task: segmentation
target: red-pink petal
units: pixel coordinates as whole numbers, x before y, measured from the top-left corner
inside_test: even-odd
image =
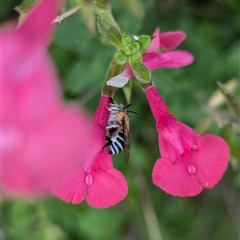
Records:
[[[174,163],[177,159],[178,153],[176,149],[174,148],[173,148],[172,144],[168,141],[166,141],[163,137],[162,139],[161,134],[158,134],[158,144],[160,152],[161,157],[164,158],[168,159],[172,162]],[[180,143],[179,146],[181,143],[180,141]]]
[[[126,196],[128,192],[128,188],[126,180],[122,173],[115,169],[108,169],[110,170],[104,171],[100,170],[94,173],[93,177],[94,177],[92,185],[88,187],[88,191],[86,199],[87,203],[91,206],[97,208],[105,208],[110,207],[118,203],[123,200]]]
[[[154,184],[166,192],[174,196],[186,197],[189,196],[194,196],[198,194],[202,191],[202,187],[198,180],[196,176],[196,174],[189,174],[187,171],[187,164],[182,161],[181,160],[174,163],[170,162],[171,161],[165,158],[162,158],[157,160],[154,166],[152,174],[152,179]]]
[[[145,93],[150,107],[154,117],[157,122],[161,116],[165,116],[167,117],[169,115],[173,116],[170,112],[166,104],[161,96],[155,86],[151,86],[146,89],[145,88]]]
[[[147,53],[143,55],[143,63],[151,70],[153,70],[159,68],[177,68],[189,65],[190,64],[193,62],[194,58],[192,54],[186,51],[172,51],[170,52],[161,54],[155,53]]]
[[[199,134],[187,125],[181,122],[178,122],[178,126],[179,132],[180,133],[183,144],[190,147],[191,150],[195,149],[196,151],[197,145],[197,140],[199,136]]]
[[[150,46],[146,49],[145,53],[149,53],[153,52],[158,53],[160,50],[160,29],[158,28],[154,31],[153,35],[154,37],[152,41],[151,42]]]
[[[160,38],[160,48],[166,51],[168,51],[172,49],[174,49],[185,39],[186,35],[184,32],[180,31],[173,31],[175,32],[171,32],[161,33]]]
[[[15,151],[9,153],[8,146],[5,146],[3,163],[3,187],[8,191],[14,193],[33,193],[48,187],[63,178],[71,175],[71,174],[76,168],[84,164],[83,159],[85,159],[89,149],[92,145],[90,132],[88,128],[88,120],[83,112],[82,114],[79,109],[75,107],[67,107],[52,117],[42,122],[37,128],[29,129],[22,129],[22,125],[5,125],[3,130],[7,131],[3,137],[12,147]],[[83,135],[88,136],[85,140],[82,136]]]
[[[100,153],[106,141],[105,140],[105,129],[107,122],[109,114],[109,110],[107,108],[109,104],[110,101],[108,96],[103,95],[100,100],[91,122],[91,129],[93,133],[93,137],[94,141],[93,145],[91,146],[91,150],[88,157],[88,165],[91,166],[95,160],[96,156]]]
[[[198,149],[194,157],[191,161],[197,168],[197,176],[203,187],[208,188],[212,188],[222,177],[227,167],[230,158],[229,153],[229,148],[227,144],[221,137],[209,134],[201,135],[197,140]]]
[[[39,172],[44,173],[45,179],[52,183],[70,175],[78,167],[84,167],[86,157],[92,145],[92,137],[88,125],[89,120],[84,113],[81,112],[80,109],[75,106],[68,106],[51,121],[43,126],[43,128],[36,129],[36,131],[32,132],[31,141],[29,144],[25,154],[25,159],[29,159],[30,166],[37,164],[39,164]]]
[[[34,43],[32,42],[44,43],[46,44],[48,40],[50,32],[51,32],[54,25],[52,24],[51,23],[54,17],[57,16],[57,13],[59,9],[59,6],[61,2],[60,0],[42,0],[31,12],[27,18],[18,30],[22,34],[26,36],[27,36],[26,40],[28,39],[29,42]]]
[[[78,175],[77,173],[72,179],[68,181],[64,184],[60,184],[62,183],[62,180],[59,185],[55,186],[51,188],[52,193],[54,194],[64,201],[69,203],[78,204],[82,202],[85,198],[87,191],[87,187],[84,181],[85,177],[84,170],[83,172],[80,168]]]

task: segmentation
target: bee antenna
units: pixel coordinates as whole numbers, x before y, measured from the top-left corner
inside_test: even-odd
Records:
[[[129,113],[133,113],[137,115],[138,115],[138,113],[134,111],[126,111]]]
[[[129,104],[122,109],[125,109],[131,106],[132,104],[131,103]]]

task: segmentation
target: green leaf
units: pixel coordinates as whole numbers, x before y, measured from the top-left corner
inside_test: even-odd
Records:
[[[231,93],[219,82],[217,82],[220,92],[223,94],[226,99],[228,104],[229,104],[230,107],[239,118],[240,116],[240,103],[238,99]]]

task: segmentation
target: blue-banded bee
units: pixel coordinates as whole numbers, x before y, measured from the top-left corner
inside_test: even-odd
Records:
[[[131,112],[137,114],[136,112],[126,110],[131,104],[128,105],[124,107],[122,104],[118,104],[114,102],[112,98],[110,98],[111,104],[110,102],[110,106],[108,109],[110,113],[109,116],[107,123],[106,130],[106,144],[102,147],[104,148],[108,146],[109,147],[109,151],[108,152],[112,155],[117,154],[123,150],[124,148],[125,154],[125,161],[127,162],[129,158],[130,143],[129,138],[129,134],[130,122],[128,114],[128,112]]]

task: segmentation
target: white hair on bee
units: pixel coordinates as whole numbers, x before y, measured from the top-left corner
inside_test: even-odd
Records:
[[[122,111],[123,107],[122,107],[118,105],[116,106],[112,106],[109,108],[107,109],[109,110],[111,114],[115,114],[121,111]]]

